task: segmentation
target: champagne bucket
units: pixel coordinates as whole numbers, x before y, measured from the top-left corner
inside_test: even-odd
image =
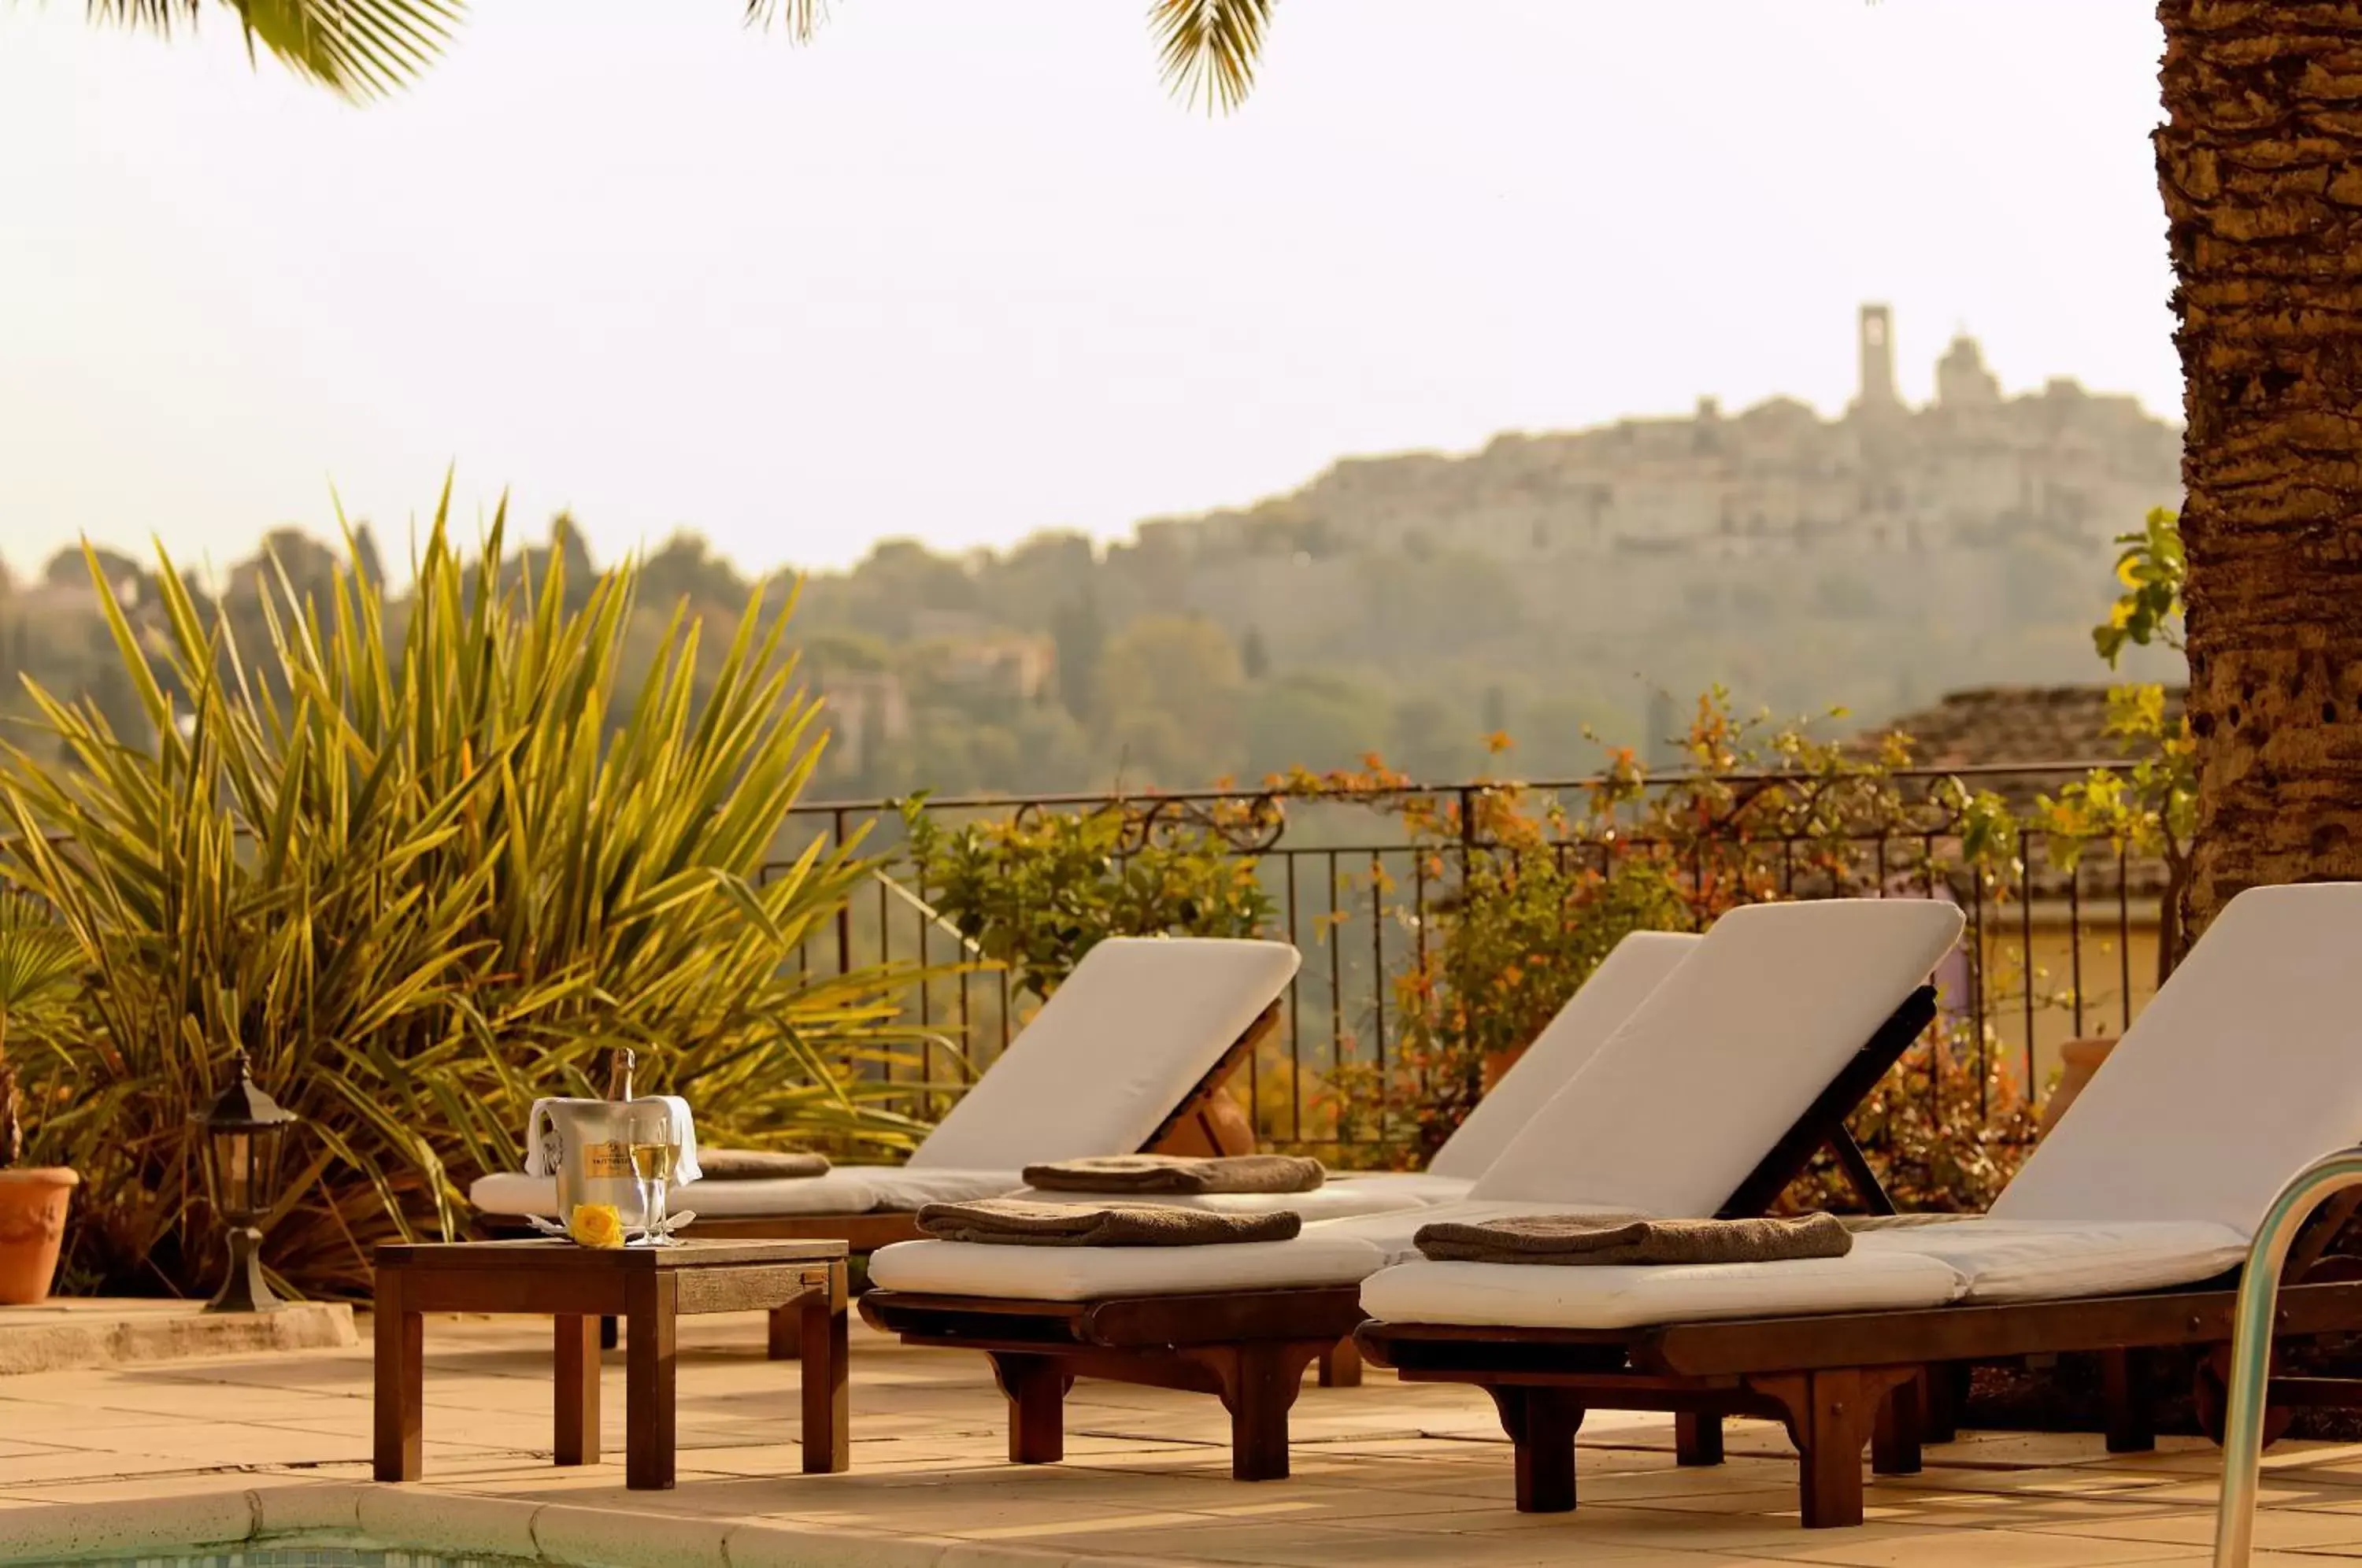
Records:
[[[625,1229],[636,1229],[646,1225],[645,1186],[635,1175],[631,1143],[633,1111],[630,1102],[568,1099],[548,1103],[548,1141],[556,1145],[554,1151],[545,1144],[545,1160],[555,1172],[558,1220],[568,1224],[577,1208],[585,1204],[613,1207]]]

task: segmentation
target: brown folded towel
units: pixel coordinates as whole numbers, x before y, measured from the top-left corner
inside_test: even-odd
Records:
[[[1437,1222],[1421,1227],[1413,1238],[1419,1252],[1429,1260],[1555,1265],[1695,1264],[1836,1257],[1850,1251],[1851,1235],[1834,1215],[1816,1213],[1795,1219],[1617,1220],[1593,1216],[1551,1215],[1515,1217],[1477,1223]]]
[[[1028,1186],[1046,1190],[1109,1193],[1198,1194],[1218,1193],[1290,1194],[1313,1190],[1322,1185],[1327,1174],[1318,1159],[1277,1154],[1206,1157],[1131,1154],[1076,1159],[1025,1166],[1021,1174]]]
[[[1163,1205],[1068,1205],[989,1199],[968,1202],[924,1204],[915,1219],[920,1231],[936,1239],[988,1244],[1119,1247],[1208,1245],[1292,1240],[1301,1231],[1301,1217],[1287,1209],[1248,1214],[1212,1212]]]
[[[1837,1217],[1849,1231],[1859,1231],[1912,1228],[1956,1222],[1977,1217],[1970,1214],[1935,1212],[1919,1212],[1887,1215],[1844,1215]]]
[[[777,1178],[813,1177],[824,1175],[832,1168],[826,1156],[812,1153],[718,1149],[700,1149],[698,1158],[701,1179],[723,1181]]]

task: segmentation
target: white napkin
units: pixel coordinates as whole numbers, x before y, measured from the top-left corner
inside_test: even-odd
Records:
[[[548,1113],[552,1105],[582,1105],[610,1103],[602,1100],[564,1098],[536,1099],[530,1110],[525,1139],[524,1175],[544,1177],[554,1176],[562,1155],[562,1143]],[[670,1185],[677,1186],[700,1179],[692,1114],[686,1099],[677,1096],[639,1097],[628,1104],[662,1104],[667,1108],[679,1153]]]

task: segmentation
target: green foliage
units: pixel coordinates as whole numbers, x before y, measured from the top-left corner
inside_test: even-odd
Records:
[[[2123,547],[2114,568],[2123,591],[2107,621],[2092,631],[2097,653],[2114,669],[2127,643],[2146,647],[2156,642],[2180,652],[2183,646],[2180,631],[2187,566],[2175,513],[2158,507],[2148,512],[2142,532],[2120,536],[2116,541]]]
[[[40,1109],[36,1152],[84,1172],[73,1276],[108,1289],[200,1290],[217,1256],[199,1184],[199,1113],[241,1046],[270,1093],[303,1117],[290,1183],[271,1224],[270,1262],[307,1291],[363,1290],[377,1242],[458,1232],[464,1187],[478,1172],[515,1167],[528,1101],[538,1093],[588,1093],[598,1054],[614,1044],[638,1051],[648,1087],[688,1094],[714,1140],[907,1146],[911,1130],[853,1069],[901,1053],[893,971],[804,978],[790,958],[869,872],[850,850],[810,850],[781,876],[757,880],[816,757],[814,714],[780,652],[789,611],[750,602],[723,657],[700,679],[701,624],[676,616],[643,670],[623,662],[635,580],[626,566],[579,591],[557,555],[538,576],[504,569],[503,519],[493,522],[480,575],[463,565],[437,510],[397,639],[379,585],[338,569],[322,594],[299,594],[283,574],[268,586],[263,646],[241,643],[226,613],[204,613],[164,559],[160,620],[139,624],[105,595],[106,620],[140,705],[140,730],[123,734],[94,706],[33,694],[72,763],[57,768],[14,746],[0,758],[0,873],[54,908],[92,977],[81,1007],[85,1042],[41,1053],[24,1066]]]
[[[12,1040],[28,1035],[55,1040],[72,1032],[71,1003],[82,968],[82,953],[71,935],[39,901],[0,888],[0,1169],[14,1164],[21,1157],[23,1142],[20,1079],[7,1051]]]
[[[1241,696],[1245,679],[1237,648],[1227,635],[1209,621],[1194,617],[1152,616],[1137,622],[1107,643],[1091,699],[1098,730],[1130,769],[1136,767],[1150,778],[1204,778],[1233,768],[1242,748]]]
[[[2197,801],[2196,743],[2185,715],[2169,712],[2162,686],[2129,683],[2109,690],[2106,733],[2136,758],[2127,770],[2100,768],[2036,802],[2035,824],[2047,834],[2052,861],[2071,873],[2088,845],[2097,843],[2164,860],[2169,885],[2163,900],[2165,939],[2159,944],[2159,983],[2180,957],[2179,897],[2188,879]],[[2116,575],[2123,591],[2106,621],[2092,631],[2095,646],[2113,669],[2126,646],[2159,644],[2181,652],[2186,565],[2175,513],[2159,508],[2147,513],[2143,533],[2122,536]]]
[[[1348,1104],[1377,1106],[1377,1124],[1356,1129],[1358,1137],[1401,1145],[1401,1154],[1422,1166],[1474,1108],[1496,1068],[1524,1050],[1624,936],[1635,931],[1686,929],[1689,915],[1675,874],[1658,857],[1617,855],[1604,867],[1562,854],[1538,834],[1470,856],[1456,890],[1435,912],[1436,944],[1425,962],[1395,979],[1401,1030],[1390,1084],[1362,1065],[1341,1069],[1333,1087]],[[1442,877],[1450,856],[1430,844],[1429,876]]]
[[[1231,853],[1219,822],[1199,826],[1178,821],[1148,825],[1141,813],[1153,801],[1082,812],[1043,812],[945,827],[930,816],[922,797],[904,805],[911,856],[919,867],[925,898],[985,958],[1008,966],[1019,987],[1046,998],[1090,948],[1108,937],[1160,934],[1248,938],[1264,931],[1276,911],[1254,874],[1254,862]]]

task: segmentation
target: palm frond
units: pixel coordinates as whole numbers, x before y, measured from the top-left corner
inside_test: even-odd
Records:
[[[1252,89],[1255,65],[1263,49],[1275,0],[1151,0],[1150,19],[1160,59],[1160,73],[1170,90],[1193,105],[1202,103],[1209,114],[1235,110]]]
[[[745,0],[745,24],[750,27],[767,28],[776,24],[783,25],[791,39],[800,43],[809,41],[827,17],[827,0]]]
[[[213,0],[237,17],[251,53],[258,44],[292,71],[356,102],[383,95],[404,85],[435,62],[463,16],[464,0]],[[177,28],[195,26],[205,0],[86,0],[90,18],[170,37]]]
[[[0,1019],[29,1010],[65,993],[83,966],[83,955],[72,935],[47,909],[27,895],[0,891]]]
[[[1255,65],[1263,49],[1276,0],[1151,0],[1149,17],[1160,60],[1160,72],[1168,88],[1189,104],[1202,103],[1210,114],[1238,108],[1252,89]],[[745,21],[751,28],[782,27],[796,42],[809,42],[826,19],[829,0],[745,0]]]

